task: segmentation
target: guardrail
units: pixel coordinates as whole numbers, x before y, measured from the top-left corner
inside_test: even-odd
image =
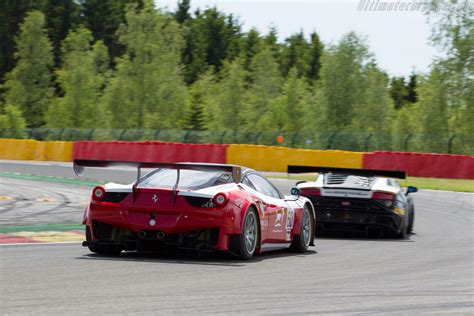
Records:
[[[295,132],[261,131],[248,132],[244,131],[206,131],[184,130],[139,130],[117,129],[74,129],[64,128],[58,129],[46,128],[25,129],[23,134],[25,138],[29,139],[53,141],[72,141],[85,140],[108,141],[139,141],[156,140],[168,142],[194,143],[233,144],[249,144],[308,149],[319,149],[323,150],[332,149],[366,152],[376,150],[406,151],[467,154],[474,155],[474,138],[470,135],[446,135],[403,133],[337,132]],[[5,137],[9,134],[7,130],[0,130],[0,137]]]

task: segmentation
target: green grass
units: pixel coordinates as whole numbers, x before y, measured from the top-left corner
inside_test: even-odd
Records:
[[[417,187],[420,189],[445,190],[447,191],[470,192],[474,193],[474,180],[456,179],[427,178],[415,177],[409,177],[405,180],[400,180],[400,184],[403,186],[407,186],[409,185]],[[298,175],[276,176],[269,176],[269,178],[280,178],[287,179],[298,180],[315,181],[315,175],[307,175]]]
[[[84,230],[84,226],[80,224],[74,223],[68,224],[43,224],[23,226],[0,226],[0,233],[11,233],[25,231],[31,232],[52,231],[61,231],[80,230]]]

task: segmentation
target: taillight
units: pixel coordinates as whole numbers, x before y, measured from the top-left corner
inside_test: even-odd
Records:
[[[306,196],[321,196],[321,191],[318,189],[301,189],[301,195]]]
[[[388,200],[393,200],[394,195],[389,193],[378,192],[374,192],[372,196],[373,199]]]
[[[103,187],[99,186],[98,186],[94,188],[92,194],[92,199],[98,201],[102,200],[105,196],[105,189]]]
[[[389,193],[379,192],[374,192],[372,196],[372,198],[381,204],[387,207],[392,207],[394,202],[394,195]]]
[[[221,192],[216,194],[213,199],[217,207],[222,207],[226,205],[229,199],[228,195],[227,193],[223,193]]]

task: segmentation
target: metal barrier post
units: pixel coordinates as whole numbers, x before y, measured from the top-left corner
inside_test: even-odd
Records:
[[[370,134],[369,134],[365,141],[365,151],[368,152],[368,148],[370,139],[373,135],[372,133]]]
[[[332,142],[335,136],[336,136],[336,132],[333,132],[329,138],[328,142],[328,146],[327,144],[326,149],[331,149],[332,145]]]
[[[456,135],[454,135],[449,138],[448,147],[448,153],[451,154],[452,152],[452,145],[453,141],[456,137]]]
[[[408,152],[408,142],[412,136],[412,134],[408,134],[404,141],[404,151],[407,152]]]

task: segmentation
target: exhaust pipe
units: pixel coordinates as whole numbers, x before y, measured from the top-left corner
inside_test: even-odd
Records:
[[[157,238],[160,240],[164,240],[165,236],[165,233],[161,231],[160,230],[157,234]]]
[[[138,233],[138,237],[142,239],[146,237],[146,232],[145,231],[141,231]]]

